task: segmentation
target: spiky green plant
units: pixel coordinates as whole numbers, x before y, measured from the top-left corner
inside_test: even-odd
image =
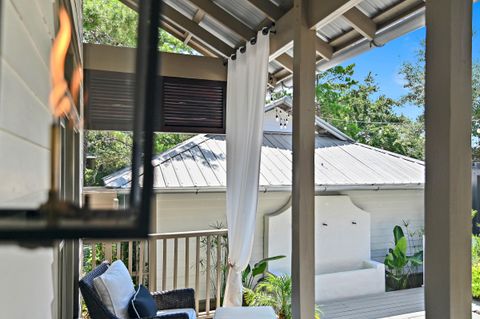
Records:
[[[257,285],[253,290],[251,289],[245,288],[245,300],[248,306],[270,306],[273,308],[279,319],[292,319],[292,313],[291,302],[292,286],[291,277],[287,275],[276,276],[269,273]],[[321,312],[318,306],[316,306],[315,313],[315,319],[320,319]]]

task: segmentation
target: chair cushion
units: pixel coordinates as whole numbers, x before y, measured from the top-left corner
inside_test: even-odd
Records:
[[[158,316],[170,314],[176,314],[185,313],[187,314],[189,319],[196,319],[196,314],[195,309],[187,308],[181,308],[177,309],[169,309],[157,311],[156,315]]]
[[[94,279],[93,283],[96,291],[105,307],[116,316],[120,319],[129,319],[128,309],[130,301],[135,292],[134,286],[130,274],[122,261],[115,261],[103,274]]]
[[[158,309],[156,303],[154,299],[148,290],[143,285],[139,285],[138,289],[133,296],[130,302],[128,311],[131,318],[155,317]]]

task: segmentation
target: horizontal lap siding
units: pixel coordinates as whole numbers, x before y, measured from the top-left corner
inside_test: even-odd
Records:
[[[0,58],[0,175],[2,182],[0,186],[0,208],[27,207],[34,208],[46,200],[49,184],[49,125],[51,121],[48,104],[48,96],[50,88],[50,80],[48,68],[50,48],[54,32],[54,0],[3,0],[0,22],[1,41]],[[2,245],[0,249],[0,260],[8,261],[0,264],[0,273],[4,274],[2,285],[10,288],[0,293],[2,304],[2,318],[27,318],[44,319],[57,318],[55,299],[54,283],[58,280],[52,270],[54,266],[54,250],[50,248],[26,249],[13,245]]]
[[[1,35],[2,45],[0,60],[0,176],[5,182],[0,185],[0,206],[7,207],[29,206],[33,208],[46,199],[49,183],[49,126],[51,119],[48,104],[48,96],[50,88],[50,80],[48,67],[49,59],[49,54],[53,33],[53,2],[45,0],[40,1],[24,0],[5,0],[3,4]]]
[[[389,248],[393,247],[394,243],[393,234],[393,229],[395,225],[403,226],[403,220],[410,222],[410,231],[417,231],[423,229],[424,223],[424,194],[423,190],[386,190],[377,192],[367,191],[358,191],[346,192],[351,198],[354,204],[371,214],[371,247],[372,259],[382,263]],[[417,239],[414,244],[421,246],[423,240]]]

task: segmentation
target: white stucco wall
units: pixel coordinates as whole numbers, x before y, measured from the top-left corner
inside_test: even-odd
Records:
[[[3,181],[0,185],[0,207],[37,207],[46,197],[48,188],[49,138],[48,124],[51,120],[48,104],[49,84],[48,61],[50,47],[53,34],[53,0],[36,1],[26,0],[4,0],[0,22],[1,41],[0,58],[0,174]],[[0,289],[1,318],[21,318],[50,319],[56,316],[52,310],[54,298],[54,281],[52,268],[54,264],[54,252],[53,248],[25,249],[13,244],[2,244],[0,246],[0,280],[4,288]]]

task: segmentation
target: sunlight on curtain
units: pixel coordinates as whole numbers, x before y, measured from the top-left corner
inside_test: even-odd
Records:
[[[269,46],[269,35],[264,35],[259,31],[257,37],[256,44],[247,43],[246,53],[237,52],[235,60],[229,59],[228,65],[226,138],[227,142],[227,198],[226,207],[229,243],[229,262],[230,266],[224,300],[224,306],[242,306],[242,289],[241,272],[249,262],[253,244],[258,197],[258,187],[261,151],[263,136],[263,122],[268,74]]]

